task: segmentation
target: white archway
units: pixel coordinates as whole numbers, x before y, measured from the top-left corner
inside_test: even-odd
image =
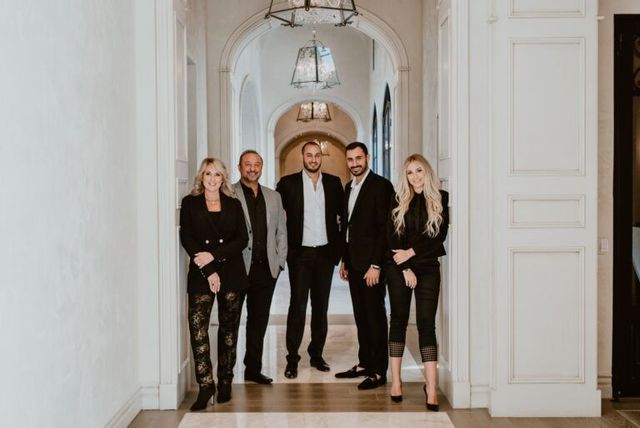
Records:
[[[386,50],[392,62],[394,77],[393,81],[389,82],[394,108],[392,120],[394,124],[393,133],[394,150],[392,156],[393,172],[409,152],[409,62],[406,50],[399,36],[389,25],[368,9],[360,7],[361,15],[354,19],[353,27],[380,43]],[[254,40],[273,28],[272,22],[264,19],[267,9],[265,9],[243,22],[230,36],[222,51],[219,68],[220,78],[220,141],[230,141],[229,146],[223,145],[221,149],[221,158],[227,162],[232,161],[232,156],[239,143],[233,125],[238,123],[237,112],[234,107],[233,96],[234,90],[232,76],[238,60],[245,47]],[[266,131],[267,151],[265,156],[266,182],[272,184],[275,178],[273,159],[273,149],[269,139],[271,120],[270,118]],[[362,138],[368,134],[359,115],[351,113],[358,130],[358,137]],[[348,104],[341,100],[335,103],[344,106],[348,112]],[[322,95],[315,98],[323,99]],[[275,112],[269,115],[273,118]]]
[[[265,182],[269,187],[275,184],[276,171],[277,167],[274,134],[276,125],[281,116],[293,106],[309,99],[308,94],[289,99],[273,110],[269,117],[265,131],[266,141],[265,159],[264,159],[266,175]],[[356,127],[357,133],[357,139],[362,139],[367,135],[363,120],[355,108],[349,103],[341,98],[320,94],[313,97],[314,99],[335,104],[348,115]],[[341,136],[340,140],[347,140],[346,136]],[[336,130],[331,130],[331,133],[336,134]],[[321,125],[317,129],[323,129]]]

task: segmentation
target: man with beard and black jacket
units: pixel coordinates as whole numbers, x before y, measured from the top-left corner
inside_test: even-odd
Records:
[[[321,149],[318,143],[311,141],[305,143],[302,148],[303,171],[282,177],[275,189],[280,193],[286,215],[288,246],[287,262],[289,267],[291,294],[287,320],[286,343],[288,353],[285,377],[292,379],[297,377],[300,356],[298,352],[303,336],[306,315],[307,301],[311,297],[311,341],[307,349],[310,356],[310,365],[321,371],[329,371],[330,367],[322,357],[328,329],[327,313],[333,272],[340,259],[343,248],[343,239],[340,229],[340,217],[343,211],[343,191],[339,177],[320,172],[322,161]]]
[[[346,147],[346,159],[353,178],[345,187],[345,198],[343,220],[343,228],[346,232],[346,244],[340,269],[340,275],[343,280],[348,280],[357,330],[359,349],[358,356],[359,362],[350,369],[336,374],[336,378],[351,378],[366,376],[365,380],[358,385],[358,389],[371,389],[386,384],[386,374],[388,367],[388,328],[385,304],[386,291],[381,270],[385,252],[385,228],[394,191],[391,183],[385,178],[376,174],[368,168],[369,156],[366,145],[360,142],[353,142]]]

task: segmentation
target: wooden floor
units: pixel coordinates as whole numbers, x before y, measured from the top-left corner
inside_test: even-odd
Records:
[[[409,412],[424,411],[424,396],[421,389],[421,384],[413,383],[403,385],[403,403],[392,403],[388,396],[388,388],[380,388],[369,391],[360,391],[351,384],[341,384],[323,383],[321,384],[278,384],[267,386],[248,384],[234,384],[231,402],[209,406],[206,412],[285,412],[289,413],[302,412]],[[491,418],[486,409],[451,409],[445,397],[440,396],[441,410],[446,412],[456,428],[483,428],[488,427],[511,428],[523,427],[542,428],[603,428],[632,427],[639,426],[630,422],[616,410],[623,409],[640,409],[640,401],[613,403],[608,400],[603,400],[603,416],[599,418]],[[176,428],[184,415],[195,398],[195,393],[190,393],[177,411],[144,411],[139,414],[129,427],[135,428]],[[629,411],[632,415],[637,412]]]

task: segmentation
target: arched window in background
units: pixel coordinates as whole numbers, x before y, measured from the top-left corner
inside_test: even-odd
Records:
[[[377,113],[377,109],[375,103],[374,104],[372,122],[371,140],[372,142],[371,150],[372,154],[371,156],[372,160],[371,169],[374,172],[378,173],[378,160],[379,154],[378,156],[379,151],[378,144],[378,134]]]
[[[383,151],[382,156],[383,176],[391,181],[391,107],[391,101],[388,83],[385,90],[382,124]]]

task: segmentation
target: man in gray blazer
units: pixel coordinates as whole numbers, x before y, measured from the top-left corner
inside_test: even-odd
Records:
[[[250,284],[246,293],[247,307],[245,369],[244,379],[261,384],[270,384],[273,380],[261,373],[262,365],[263,344],[276,282],[280,271],[284,268],[287,255],[287,231],[285,214],[279,193],[259,184],[263,163],[262,157],[255,150],[246,150],[241,154],[238,167],[241,178],[234,186],[237,198],[240,200],[245,216],[249,239],[247,247],[243,250],[243,258]]]

